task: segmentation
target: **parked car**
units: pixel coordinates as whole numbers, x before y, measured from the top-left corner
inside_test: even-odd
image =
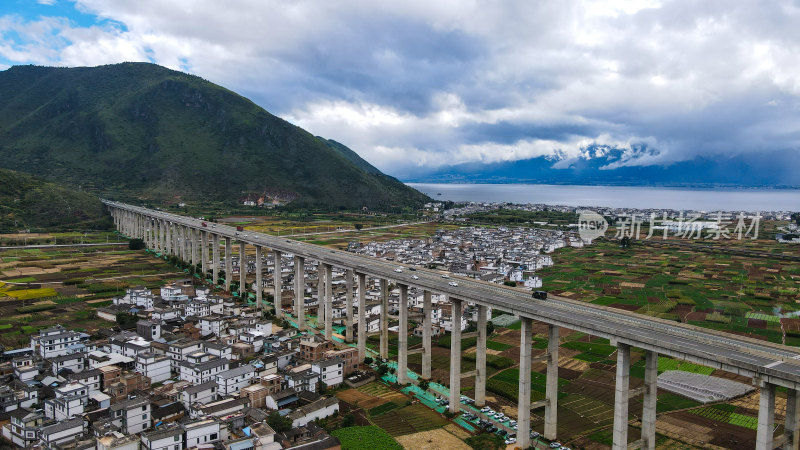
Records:
[[[483,413],[487,413],[486,412],[490,411],[490,408],[487,406],[484,407],[480,409],[482,410],[479,410]]]
[[[561,445],[559,442],[554,442],[556,441],[552,442],[551,441],[550,447],[555,449],[558,448],[560,449]]]
[[[516,442],[516,436],[514,435],[509,435],[504,442],[506,445],[515,444]]]

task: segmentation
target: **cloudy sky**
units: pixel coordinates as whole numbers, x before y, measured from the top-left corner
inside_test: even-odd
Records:
[[[132,0],[1,0],[0,5],[0,70],[15,64],[81,66],[146,60],[196,74],[247,96],[266,109],[318,135],[344,142],[380,169],[400,177],[459,163],[509,161],[556,154],[567,163],[593,144],[621,150],[646,146],[650,151],[625,153],[614,165],[665,165],[702,156],[714,158],[800,152],[800,0],[699,0],[523,1],[406,1]]]

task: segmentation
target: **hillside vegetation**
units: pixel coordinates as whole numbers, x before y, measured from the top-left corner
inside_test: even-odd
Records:
[[[110,216],[105,212],[102,204],[96,196],[48,182],[33,176],[0,168],[0,232],[16,231],[22,229],[108,229],[111,225]]]
[[[30,66],[16,66],[0,73],[0,155],[6,168],[34,173],[49,180],[67,184],[111,198],[168,201],[236,201],[246,196],[264,196],[301,206],[320,206],[333,209],[367,207],[381,209],[419,206],[428,197],[377,170],[344,145],[317,137],[269,113],[242,96],[200,78],[147,63],[124,63],[90,68],[57,68]]]

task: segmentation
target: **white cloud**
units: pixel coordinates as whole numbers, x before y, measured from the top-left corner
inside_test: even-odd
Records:
[[[74,0],[77,9],[111,21],[84,28],[62,18],[46,17],[29,20],[7,15],[0,17],[0,36],[13,32],[19,39],[0,38],[0,57],[11,62],[68,65],[91,65],[130,60],[150,60],[174,69],[187,70],[249,96],[261,105],[316,134],[341,141],[390,174],[422,166],[437,166],[463,162],[503,161],[560,152],[576,156],[587,142],[628,148],[643,143],[658,152],[626,156],[617,165],[665,164],[702,154],[758,152],[766,148],[798,148],[797,127],[800,112],[800,27],[800,7],[790,0],[769,2],[708,0],[623,0],[564,2],[393,1],[293,2],[254,0],[171,2],[160,0]]]

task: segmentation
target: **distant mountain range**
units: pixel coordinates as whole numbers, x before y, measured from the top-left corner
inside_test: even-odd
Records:
[[[568,159],[556,157],[541,157],[502,163],[475,163],[450,166],[426,173],[403,177],[405,182],[438,183],[532,183],[555,184],[608,185],[678,186],[712,187],[717,186],[761,187],[800,187],[800,155],[792,152],[766,152],[750,155],[740,155],[729,157],[700,157],[667,165],[620,165],[624,152],[619,149],[600,149],[588,148],[583,157]]]
[[[147,63],[126,63],[89,68],[56,68],[18,65],[0,73],[0,157],[5,168],[36,174],[48,180],[107,197],[124,200],[191,201],[236,201],[243,198],[265,197],[267,201],[276,199],[299,206],[388,209],[419,206],[429,198],[378,170],[342,144],[317,137],[273,115],[239,95],[200,78]]]

